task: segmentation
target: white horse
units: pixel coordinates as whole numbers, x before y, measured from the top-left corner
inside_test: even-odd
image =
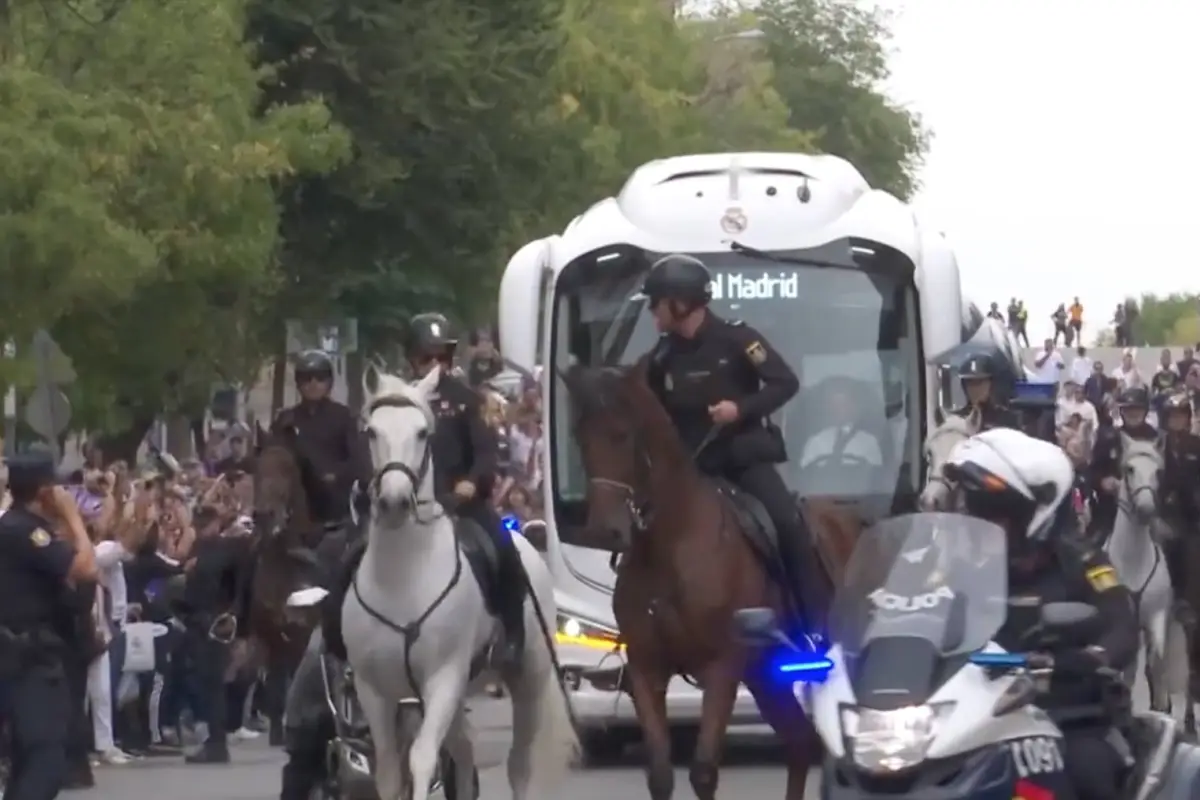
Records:
[[[920,505],[922,509],[931,511],[948,510],[954,496],[952,484],[943,476],[944,467],[951,453],[957,445],[979,432],[980,426],[980,416],[978,410],[974,410],[966,419],[955,414],[948,415],[943,423],[928,435],[925,445],[925,455],[929,466],[927,482],[920,496]]]
[[[441,374],[438,368],[413,385],[371,367],[364,373],[365,415],[373,468],[367,549],[342,609],[343,634],[363,712],[368,721],[376,755],[375,776],[380,800],[425,800],[441,746],[445,746],[455,764],[455,800],[474,800],[474,756],[466,713],[466,698],[494,678],[492,669],[473,675],[501,634],[456,537],[455,524],[435,498],[430,446],[435,419],[431,406]],[[526,602],[526,642],[519,672],[502,676],[513,702],[512,745],[508,760],[508,778],[515,800],[553,797],[578,748],[566,695],[558,677],[550,634],[557,618],[552,579],[537,551],[520,535],[513,535],[530,583],[533,603]],[[397,706],[402,699],[419,699],[420,703]]]
[[[1164,555],[1153,534],[1157,513],[1158,478],[1163,462],[1155,443],[1133,439],[1122,434],[1123,453],[1117,498],[1118,511],[1112,534],[1107,538],[1104,547],[1122,582],[1134,595],[1144,647],[1151,708],[1163,712],[1171,710],[1182,720],[1188,704],[1188,671],[1184,632],[1173,614],[1174,600]]]

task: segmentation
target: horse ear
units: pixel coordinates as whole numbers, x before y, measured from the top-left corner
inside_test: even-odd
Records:
[[[380,389],[382,373],[378,366],[374,361],[370,361],[364,367],[362,379],[362,388],[366,397],[374,397]]]
[[[429,398],[436,390],[442,376],[442,369],[441,365],[435,365],[414,387],[419,394],[424,398]]]

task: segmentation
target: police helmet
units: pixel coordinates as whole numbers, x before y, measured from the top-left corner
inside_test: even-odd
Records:
[[[296,358],[294,369],[294,376],[296,383],[300,384],[312,379],[332,381],[334,369],[332,359],[323,351],[315,349],[310,349],[299,354]]]
[[[711,300],[711,275],[707,267],[698,259],[692,256],[680,254],[670,254],[661,258],[652,265],[643,283],[642,294],[653,306],[662,300],[677,300],[694,307],[706,306]]]
[[[964,380],[989,379],[993,378],[995,373],[993,358],[990,354],[983,353],[968,356],[959,369],[960,378]]]
[[[1147,390],[1143,387],[1131,387],[1122,390],[1119,394],[1117,400],[1118,407],[1123,408],[1140,408],[1147,409],[1149,406],[1149,396]]]
[[[447,354],[457,347],[458,339],[455,331],[445,315],[434,312],[427,312],[416,315],[410,320],[405,332],[403,346],[410,357],[418,355],[434,356]]]

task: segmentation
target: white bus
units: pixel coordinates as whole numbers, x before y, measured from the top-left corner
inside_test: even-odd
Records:
[[[657,334],[641,302],[633,299],[650,264],[666,253],[686,253],[702,259],[714,275],[712,310],[757,328],[782,354],[801,378],[801,392],[774,417],[787,441],[791,463],[780,466],[786,482],[798,497],[833,496],[873,519],[910,504],[922,485],[922,445],[939,400],[937,369],[925,360],[963,341],[963,305],[957,261],[942,233],[924,226],[907,204],[870,186],[853,166],[838,157],[775,153],[683,155],[639,167],[616,196],[601,200],[571,222],[563,233],[528,243],[508,263],[500,289],[500,343],[506,357],[530,371],[540,364],[547,455],[544,486],[548,555],[559,589],[564,662],[581,661],[612,647],[609,553],[594,551],[584,529],[586,482],[571,434],[572,402],[556,372],[573,364],[630,364],[652,347]],[[854,398],[857,424],[879,439],[884,462],[865,472],[824,458],[809,468],[798,461],[810,439],[832,424],[830,398]],[[575,713],[585,722],[615,726],[613,736],[634,719],[628,701],[580,679]],[[677,680],[671,695],[672,718],[685,721],[698,714],[698,696]],[[745,696],[736,715],[744,722],[757,717]]]

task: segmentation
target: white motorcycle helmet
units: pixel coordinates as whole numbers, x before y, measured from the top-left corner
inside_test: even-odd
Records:
[[[1064,509],[1068,509],[1076,472],[1068,456],[1056,445],[1011,429],[998,428],[975,435],[956,446],[950,455],[943,474],[963,491],[967,514],[1001,524],[1013,538],[1023,531],[1025,540],[1042,541],[1054,530]]]

